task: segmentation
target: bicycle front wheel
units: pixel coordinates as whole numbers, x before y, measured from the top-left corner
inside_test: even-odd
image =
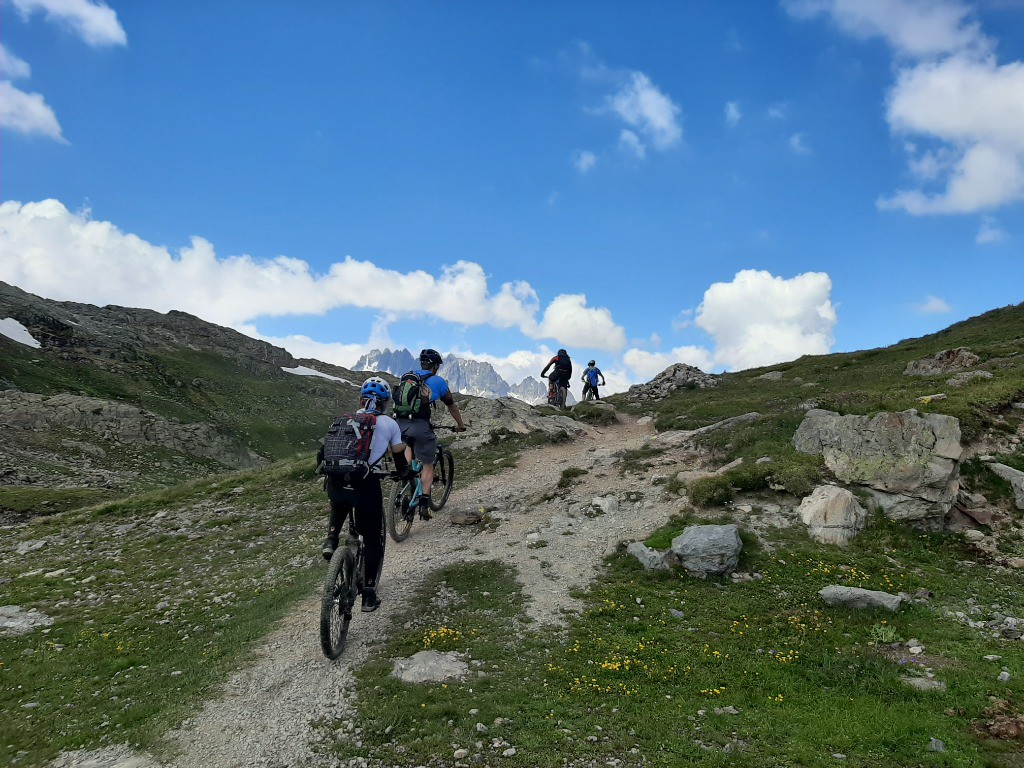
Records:
[[[320,624],[320,639],[322,651],[327,658],[334,660],[340,656],[344,649],[357,591],[356,582],[356,566],[355,557],[347,546],[342,545],[336,549],[329,564],[322,597]]]
[[[393,483],[393,485],[385,513],[388,531],[391,538],[396,542],[401,542],[407,538],[411,529],[416,511],[409,506],[413,493],[413,482],[400,483]]]
[[[434,480],[431,490],[429,505],[433,511],[440,511],[447,501],[451,491],[454,478],[454,462],[452,452],[447,448],[439,446],[437,457],[434,464]]]

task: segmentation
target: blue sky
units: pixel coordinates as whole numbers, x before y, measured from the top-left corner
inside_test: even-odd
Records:
[[[296,354],[348,365],[372,346],[431,347],[489,360],[511,381],[538,371],[552,351],[564,345],[579,362],[595,356],[615,388],[646,380],[676,360],[711,370],[736,370],[812,354],[874,347],[927,333],[989,309],[1021,301],[1024,176],[1024,3],[1017,0],[821,0],[669,2],[434,3],[302,2],[95,2],[91,0],[4,0],[0,8],[0,280],[57,299],[184,310],[277,342]]]

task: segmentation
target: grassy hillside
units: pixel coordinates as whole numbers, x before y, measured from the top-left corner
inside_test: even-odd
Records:
[[[809,407],[819,407],[848,415],[911,409],[951,415],[959,419],[965,444],[985,440],[999,442],[999,438],[1014,434],[1024,418],[1024,411],[1012,405],[1024,401],[1024,304],[995,310],[957,324],[941,332],[878,349],[820,356],[805,356],[789,363],[721,375],[719,386],[708,389],[682,390],[659,402],[638,402],[626,392],[608,398],[621,409],[637,415],[651,413],[659,430],[693,429],[744,413],[759,412],[762,417],[748,425],[706,435],[701,443],[717,451],[723,463],[742,457],[750,462],[762,456],[772,456],[794,474],[793,491],[806,493],[818,474],[807,458],[796,454],[789,443]],[[946,383],[952,374],[924,377],[903,375],[908,363],[959,347],[967,347],[982,359],[975,368],[993,374],[991,379],[975,379],[958,388]],[[921,403],[917,398],[942,393],[947,399]],[[772,371],[783,374],[779,381],[759,378]],[[1012,455],[1002,455],[1003,460],[1015,465],[1020,460]],[[755,486],[763,484],[763,477],[746,479]]]

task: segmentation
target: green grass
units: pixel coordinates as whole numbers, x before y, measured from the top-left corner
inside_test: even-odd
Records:
[[[960,564],[967,555],[956,537],[921,534],[879,522],[847,549],[815,546],[803,533],[782,533],[771,549],[752,547],[744,564],[764,578],[738,584],[693,579],[678,572],[651,574],[623,554],[612,557],[594,587],[584,595],[585,609],[562,633],[531,629],[513,573],[502,563],[463,564],[442,570],[420,588],[407,612],[393,617],[391,635],[376,658],[358,672],[360,743],[337,737],[332,748],[338,758],[363,758],[394,766],[448,765],[459,747],[488,764],[601,766],[614,757],[626,766],[834,766],[836,752],[846,755],[843,766],[1019,766],[1017,745],[979,739],[971,724],[983,720],[992,695],[1021,708],[1024,653],[1018,642],[994,640],[945,616],[946,609],[962,609],[970,597],[1020,616],[1024,605],[1014,576]],[[894,614],[828,609],[815,593],[831,583],[894,591],[931,587],[942,595]],[[391,660],[426,648],[460,651],[471,661],[472,674],[463,681],[414,685],[390,678]],[[919,693],[902,684],[900,676],[922,674],[926,663],[949,688],[945,693]],[[916,637],[926,648],[921,661],[880,642]],[[648,543],[665,543],[687,523],[682,517]],[[994,679],[1003,664],[1015,678],[1005,686]],[[945,753],[926,751],[932,737],[945,742]],[[986,653],[1003,656],[999,665],[982,660]],[[732,706],[738,714],[714,712]],[[516,755],[499,756],[512,745]]]
[[[72,488],[68,489],[31,486],[2,486],[0,490],[0,511],[5,510],[21,514],[53,514],[92,505],[118,495],[115,491],[90,488]]]
[[[64,749],[90,748],[125,742],[151,748],[236,668],[248,662],[252,647],[297,600],[310,594],[321,577],[318,542],[325,521],[323,493],[314,482],[312,461],[307,457],[279,463],[268,470],[205,478],[181,487],[142,495],[33,522],[15,529],[17,540],[46,539],[47,545],[23,556],[14,554],[14,540],[0,557],[3,603],[38,609],[55,620],[53,626],[22,637],[0,639],[0,764],[31,765],[43,764]]]
[[[615,412],[612,408],[594,405],[590,403],[583,402],[576,405],[569,411],[565,412],[565,414],[578,421],[596,426],[609,426],[617,423],[618,420]]]
[[[576,479],[584,475],[588,474],[588,470],[576,467],[568,467],[562,471],[557,487],[561,489],[565,489],[570,487],[575,484]]]

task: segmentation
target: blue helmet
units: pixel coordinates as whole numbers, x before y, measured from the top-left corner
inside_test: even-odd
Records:
[[[367,379],[362,385],[360,395],[362,399],[367,399],[372,398],[381,403],[385,402],[391,398],[391,391],[390,386],[387,381],[380,377],[375,376]]]

